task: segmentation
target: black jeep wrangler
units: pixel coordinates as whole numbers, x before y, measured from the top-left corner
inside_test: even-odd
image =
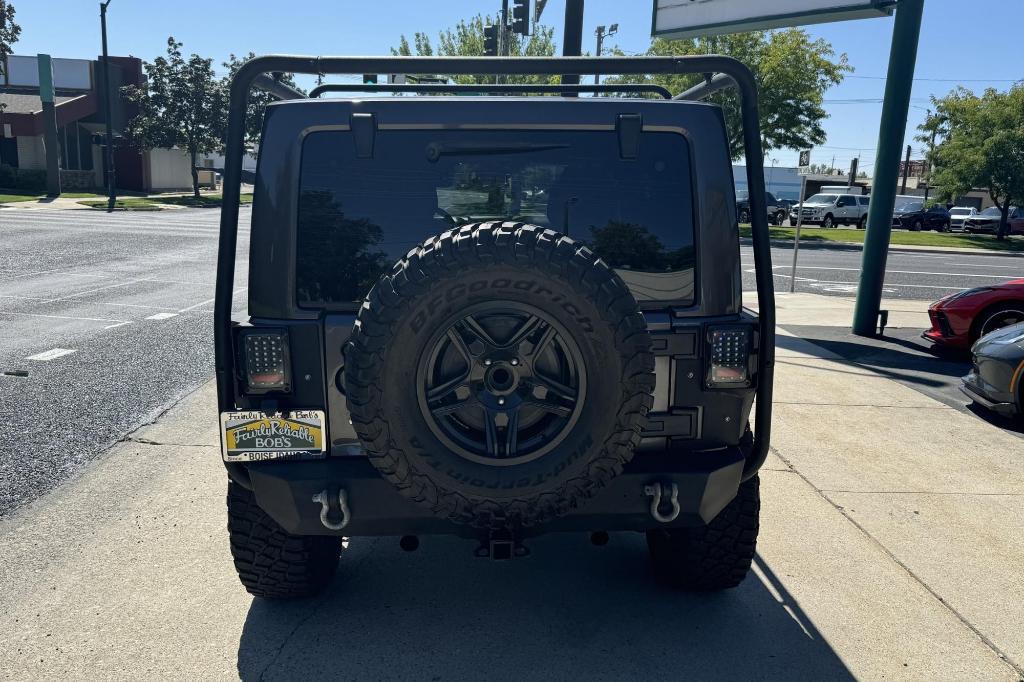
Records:
[[[748,69],[728,58],[332,58],[260,57],[241,67],[232,84],[216,299],[216,363],[231,550],[241,582],[254,595],[277,598],[311,595],[331,581],[346,537],[394,535],[411,551],[421,535],[454,534],[476,541],[477,555],[501,559],[526,555],[529,537],[555,531],[583,531],[603,545],[610,531],[645,531],[656,575],[675,586],[704,590],[735,587],[749,571],[758,531],[758,470],[766,458],[771,418],[774,308],[755,87]],[[244,117],[250,88],[274,71],[313,73],[553,74],[726,73],[741,91],[760,316],[743,308],[737,214],[725,125],[720,108],[699,102],[577,96],[588,87],[576,85],[519,88],[558,93],[548,97],[481,97],[505,86],[473,86],[475,96],[304,98],[274,103],[266,111],[257,169],[249,252],[248,315],[231,317]]]

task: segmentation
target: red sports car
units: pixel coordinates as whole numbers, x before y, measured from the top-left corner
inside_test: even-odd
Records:
[[[923,333],[923,337],[937,344],[953,348],[969,349],[976,340],[994,330],[1024,321],[1024,277],[996,285],[974,288],[949,295],[938,300],[929,307],[929,315],[932,327]]]

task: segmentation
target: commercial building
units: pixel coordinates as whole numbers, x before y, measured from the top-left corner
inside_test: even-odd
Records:
[[[118,187],[125,190],[150,191],[185,189],[191,187],[191,170],[188,156],[177,149],[138,150],[121,137],[126,124],[138,110],[120,94],[125,85],[145,85],[141,59],[111,56],[109,66],[112,90],[112,111],[106,111],[102,63],[98,60],[53,58],[52,64],[58,132],[61,184],[64,190],[93,190],[105,187],[105,123],[110,118],[115,134],[114,157]],[[0,78],[0,164],[19,171],[46,171],[43,108],[40,96],[38,63],[35,56],[9,55]]]

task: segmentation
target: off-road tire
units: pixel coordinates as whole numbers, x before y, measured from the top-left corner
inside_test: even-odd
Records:
[[[443,518],[484,529],[512,529],[540,524],[580,506],[619,473],[632,456],[652,402],[654,379],[650,339],[635,298],[619,276],[587,248],[560,233],[524,223],[491,222],[468,225],[442,233],[411,251],[371,288],[345,350],[345,392],[352,423],[374,466],[403,495]],[[428,424],[412,389],[429,329],[442,329],[442,320],[480,303],[507,301],[547,306],[544,312],[559,316],[581,349],[590,377],[582,412],[561,445],[535,460],[501,467],[468,460],[445,446]],[[525,281],[538,285],[533,290],[519,288]],[[568,305],[577,313],[563,312]]]
[[[253,492],[230,480],[227,493],[228,527],[231,552],[239,579],[248,592],[254,596],[272,599],[286,599],[308,597],[319,593],[331,580],[336,570],[342,548],[342,538],[338,536],[298,536],[287,533],[257,505]]]
[[[737,497],[706,526],[697,528],[659,529],[647,531],[647,543],[655,574],[659,581],[676,588],[697,591],[712,591],[737,587],[748,574],[756,549],[760,512],[759,478],[755,476],[740,485]]]

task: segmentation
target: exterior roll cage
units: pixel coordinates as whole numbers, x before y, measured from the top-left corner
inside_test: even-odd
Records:
[[[314,99],[327,92],[398,92],[456,94],[460,93],[498,95],[535,93],[542,94],[581,93],[579,92],[636,94],[651,93],[666,99],[672,99],[671,92],[662,86],[642,84],[603,85],[505,84],[388,84],[357,84],[335,83],[317,86],[310,91],[308,96]]]
[[[758,106],[758,95],[753,73],[741,62],[729,57],[714,55],[663,57],[539,57],[513,58],[469,57],[326,57],[271,55],[253,58],[241,66],[231,80],[223,187],[223,204],[220,226],[214,312],[215,361],[219,411],[234,410],[235,359],[232,346],[231,317],[246,109],[253,82],[271,72],[286,72],[310,74],[417,73],[516,75],[560,75],[697,74],[722,74],[732,79],[739,92],[751,216],[758,303],[758,370],[753,447],[746,460],[742,479],[752,478],[767,458],[771,426],[774,359],[775,307]]]

